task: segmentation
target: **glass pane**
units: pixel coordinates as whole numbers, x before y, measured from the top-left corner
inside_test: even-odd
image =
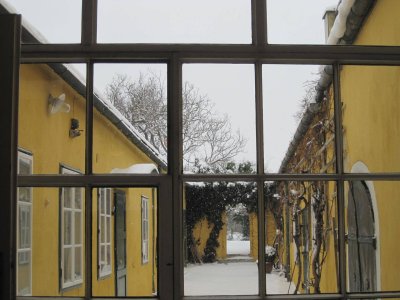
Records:
[[[106,241],[108,243],[110,243],[111,235],[110,237],[111,230],[110,217],[107,217],[106,220],[106,227],[103,229],[105,229]]]
[[[250,1],[232,0],[222,0],[217,1],[208,0],[198,1],[176,0],[169,1],[155,0],[138,0],[134,1],[124,0],[100,0],[98,4],[98,41],[102,43],[247,43],[251,43],[251,5]]]
[[[255,127],[255,103],[254,80],[254,67],[250,65],[211,65],[188,64],[183,66],[183,154],[184,172],[189,173],[254,173],[256,156]]]
[[[266,268],[266,282],[268,294],[306,294],[335,293],[339,292],[338,269],[338,253],[336,183],[316,181],[311,182],[291,181],[266,182],[264,187],[266,199],[266,248],[265,252]]]
[[[20,296],[30,295],[32,292],[32,288],[31,281],[32,283],[31,272],[32,265],[31,262],[31,251],[29,250],[19,251],[17,257],[18,261],[17,268],[17,295]]]
[[[94,117],[93,160],[93,168],[95,173],[121,173],[154,174],[166,171],[167,139],[167,106],[166,65],[154,64],[96,64],[94,82],[97,91],[94,97],[95,110]]]
[[[26,175],[32,174],[31,163],[28,161],[23,160],[25,159],[19,159],[19,173],[17,174]]]
[[[74,213],[75,219],[74,229],[75,233],[75,244],[81,244],[82,242],[81,236],[82,234],[83,229],[82,224],[82,215],[80,212],[76,212]]]
[[[19,225],[19,233],[18,248],[21,249],[26,249],[31,248],[31,217],[32,213],[31,209],[31,205],[18,204],[19,217]]]
[[[400,133],[400,123],[398,122],[400,114],[400,105],[398,100],[400,96],[398,85],[400,78],[400,66],[343,66],[341,73],[341,100],[343,104],[343,121],[344,167],[345,171],[358,173],[369,172],[398,172],[400,168],[400,144],[396,138]],[[365,168],[359,168],[361,161]]]
[[[84,170],[85,136],[85,83],[80,78],[79,72],[71,65],[56,63],[53,64],[23,64],[20,69],[19,96],[18,146],[32,153],[34,160],[34,174],[60,174],[60,163],[77,170]],[[80,136],[70,136],[71,130],[76,133]]]
[[[73,248],[64,248],[63,251],[64,258],[63,263],[63,268],[64,266],[63,272],[64,278],[63,278],[65,283],[69,283],[73,281],[72,266],[73,261],[72,254]]]
[[[104,264],[106,264],[106,246],[100,246],[101,251],[100,252],[100,260],[104,267]]]
[[[111,213],[111,190],[109,189],[107,189],[105,195],[106,196],[105,201],[106,212],[104,212],[108,215],[112,214]]]
[[[75,262],[74,269],[75,273],[74,276],[74,280],[78,280],[82,278],[82,247],[76,247],[75,250]]]
[[[295,65],[263,65],[264,129],[264,147],[265,171],[271,173],[327,173],[335,171],[334,113],[332,78],[332,66]]]
[[[157,208],[157,188],[137,188],[115,187],[111,189],[115,207],[111,216],[100,216],[98,204],[98,190],[93,188],[93,233],[92,264],[99,267],[93,269],[92,286],[93,296],[98,297],[153,297],[157,294],[158,271],[157,248],[158,228]],[[147,247],[147,260],[143,262],[142,248],[143,244],[142,227],[142,195],[149,200]]]
[[[269,43],[276,44],[314,44],[347,45],[351,44],[362,45],[383,45],[394,46],[400,44],[400,39],[397,33],[400,27],[399,15],[400,7],[399,1],[394,0],[372,1],[366,1],[362,4],[357,1],[327,0],[309,0],[305,1],[289,0],[282,1],[276,0],[267,0],[268,39]]]
[[[73,189],[75,190],[75,196],[74,201],[75,209],[81,209],[82,203],[82,188],[77,188]]]
[[[30,202],[32,201],[31,196],[31,189],[29,188],[18,188],[18,200],[22,202]]]
[[[54,0],[50,1],[44,0],[12,0],[11,5],[7,3],[1,4],[10,12],[14,12],[22,14],[23,18],[23,26],[32,36],[25,34],[22,35],[22,43],[80,43],[81,33],[81,9],[82,7],[81,0],[70,0],[66,2],[62,0]]]
[[[105,194],[106,196],[105,189],[99,189],[99,204],[98,202],[100,214],[104,215],[105,213],[105,205],[106,199]]]
[[[70,211],[64,211],[64,244],[67,245],[71,245],[72,241],[72,212]]]
[[[105,228],[106,230],[105,223],[105,218],[106,217],[102,216],[100,218],[100,234],[101,232],[100,237],[101,237],[100,242],[103,243],[105,242],[106,231]]]
[[[110,266],[111,266],[111,246],[106,246],[106,248],[105,263]]]
[[[65,188],[61,191],[63,191],[63,199],[64,207],[67,208],[72,208],[72,191],[73,193],[72,188]]]
[[[255,183],[237,182],[208,182],[195,183],[189,182],[184,185],[185,204],[183,208],[185,217],[184,222],[185,267],[184,272],[184,294],[188,296],[211,295],[254,295],[258,293],[258,272],[257,261],[258,246],[257,223],[257,187]]]
[[[400,275],[398,271],[400,266],[399,262],[396,258],[398,254],[398,237],[400,233],[400,221],[397,212],[399,201],[398,189],[400,188],[400,182],[396,181],[372,181],[359,180],[350,182],[345,185],[346,229],[346,240],[348,281],[347,292],[353,292],[396,291],[400,290]]]

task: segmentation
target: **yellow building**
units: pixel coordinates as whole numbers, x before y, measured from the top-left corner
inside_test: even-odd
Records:
[[[86,211],[87,199],[84,188],[77,187],[49,188],[18,188],[17,252],[17,295],[50,296],[80,296],[85,294],[85,236],[84,225],[87,220]],[[18,158],[18,174],[62,174],[76,176],[85,172],[85,146],[86,116],[85,86],[71,66],[53,63],[49,64],[22,64],[20,70]],[[151,296],[157,292],[157,190],[150,188],[113,188],[104,187],[92,189],[92,290],[94,296]],[[166,164],[164,159],[117,111],[109,102],[94,95],[94,110],[93,173],[157,173],[165,170]]]
[[[340,99],[342,105],[343,143],[344,173],[365,173],[398,172],[400,165],[400,144],[398,138],[400,131],[400,88],[400,68],[396,66],[369,66],[345,65],[340,68]],[[336,183],[332,181],[320,181],[298,182],[276,182],[276,188],[280,196],[276,201],[281,202],[285,226],[284,261],[289,279],[293,281],[299,293],[326,293],[339,292],[338,212]],[[399,245],[398,238],[400,223],[396,212],[400,210],[398,195],[399,183],[395,181],[371,181],[355,180],[345,182],[345,201],[344,205],[346,238],[345,245],[347,262],[346,267],[347,280],[346,285],[349,292],[391,291],[398,290],[400,264],[396,258]],[[317,87],[316,103],[312,104],[304,114],[291,145],[281,166],[280,172],[297,173],[334,173],[336,167],[334,117],[332,75],[330,66],[325,68]],[[354,19],[354,15],[349,15],[347,22],[355,24],[338,43],[361,45],[398,45],[400,41],[400,21],[396,15],[400,10],[400,2],[396,0],[380,0],[362,8],[358,7],[354,8],[361,16],[365,16],[362,21]]]

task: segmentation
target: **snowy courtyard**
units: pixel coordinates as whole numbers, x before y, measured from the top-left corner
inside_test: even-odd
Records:
[[[249,241],[228,241],[227,247],[228,259],[220,262],[205,264],[189,264],[184,271],[184,275],[185,295],[253,295],[258,294],[258,270],[257,263],[253,261],[248,255],[250,250]],[[267,294],[288,294],[290,283],[286,281],[285,276],[274,270],[271,274],[266,274]],[[293,283],[290,287],[291,294],[294,289]]]
[[[185,269],[184,273],[185,295],[251,295],[258,294],[258,270],[256,262],[242,262],[237,261],[226,263],[217,263],[197,265],[189,265]],[[289,284],[284,277],[273,271],[271,274],[266,274],[267,294],[288,294]],[[293,292],[294,288],[293,283],[290,288],[290,291]]]

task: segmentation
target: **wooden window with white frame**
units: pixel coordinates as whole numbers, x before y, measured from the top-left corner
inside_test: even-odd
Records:
[[[17,295],[22,296],[28,296],[32,294],[32,188],[28,187],[21,187],[17,189],[18,198],[17,214],[18,218],[17,223]],[[19,151],[18,154],[18,164],[17,168],[18,174],[27,175],[32,174],[33,166],[33,159],[32,155]]]
[[[141,207],[142,217],[141,221],[142,231],[142,264],[144,264],[148,263],[149,259],[149,222],[148,215],[149,217],[148,207],[149,199],[146,197],[142,195],[141,200]]]
[[[83,213],[82,188],[75,187],[61,188],[61,275],[61,288],[64,289],[83,283]],[[61,172],[63,174],[79,174],[72,170],[62,167]]]
[[[111,237],[112,205],[111,188],[100,188],[98,191],[98,275],[100,279],[111,274],[112,270],[111,263]]]

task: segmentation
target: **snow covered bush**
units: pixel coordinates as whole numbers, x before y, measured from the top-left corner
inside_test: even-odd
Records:
[[[276,254],[276,249],[274,247],[267,245],[265,248],[265,261],[268,262],[273,262],[275,260]]]

